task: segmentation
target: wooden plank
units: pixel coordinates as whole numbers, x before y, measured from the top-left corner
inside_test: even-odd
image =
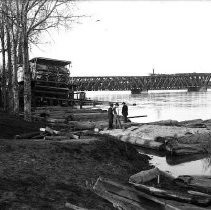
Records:
[[[134,118],[147,117],[147,115],[138,115],[140,116],[136,116],[126,117],[129,118]]]

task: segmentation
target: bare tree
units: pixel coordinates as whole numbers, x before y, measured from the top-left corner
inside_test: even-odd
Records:
[[[6,101],[6,58],[5,51],[6,53],[5,44],[5,35],[4,28],[0,22],[1,27],[0,25],[0,35],[1,45],[2,61],[2,70],[1,81],[2,97],[3,108],[5,111],[7,106]]]
[[[22,17],[21,23],[22,35],[23,59],[24,81],[24,114],[25,120],[31,120],[31,80],[29,64],[29,52],[28,50],[30,37],[37,36],[43,31],[45,31],[53,27],[58,27],[59,25],[66,24],[72,20],[73,15],[69,13],[66,9],[70,1],[68,0],[24,0],[22,3],[22,13],[21,11]]]
[[[13,112],[14,114],[18,114],[19,110],[19,100],[18,93],[17,72],[17,48],[18,42],[20,35],[20,28],[17,20],[19,20],[19,10],[18,1],[12,1],[6,0],[1,3],[2,4],[2,8],[1,15],[5,18],[1,20],[4,21],[4,29],[6,33],[7,47],[7,56],[8,60],[7,65],[7,70],[8,92],[8,96],[9,112]]]
[[[5,22],[5,15],[1,12],[0,15],[0,37],[1,45],[2,61],[2,83],[1,81],[2,88],[1,86],[2,90],[2,98],[3,108],[5,111],[7,106],[6,101],[6,57],[5,53],[6,55],[6,50],[5,45],[6,47],[5,40],[5,26],[4,28]],[[2,1],[1,3],[1,10],[2,12],[3,6]]]
[[[31,118],[31,75],[29,63],[29,45],[30,41],[38,40],[39,36],[42,32],[54,27],[64,26],[68,26],[73,21],[73,17],[72,11],[70,6],[71,0],[5,0],[1,0],[1,4],[3,4],[5,9],[3,10],[2,15],[4,15],[6,21],[8,57],[9,81],[9,89],[12,80],[13,88],[13,97],[15,101],[14,111],[17,112],[18,108],[18,104],[16,104],[18,96],[17,92],[17,46],[21,47],[22,51],[22,56],[24,76],[24,119],[30,122]],[[13,75],[11,72],[11,63],[13,60]],[[11,60],[11,58],[11,52],[13,56]],[[10,102],[12,99],[10,96]]]

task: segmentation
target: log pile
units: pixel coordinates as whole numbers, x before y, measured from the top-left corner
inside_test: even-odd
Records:
[[[50,127],[46,127],[44,128],[40,128],[40,131],[36,132],[29,133],[20,135],[16,135],[15,138],[16,139],[39,139],[48,140],[57,141],[73,139],[79,139],[81,134],[80,133],[64,131],[58,131],[50,128]]]
[[[180,176],[176,178],[172,176],[168,173],[164,171],[160,171],[157,167],[149,170],[143,171],[133,175],[129,179],[129,183],[119,183],[115,181],[100,177],[98,179],[95,184],[93,188],[95,193],[100,196],[109,201],[118,209],[128,210],[141,209],[146,210],[150,209],[183,210],[194,210],[211,209],[211,192],[207,191],[203,192],[199,186],[204,186],[204,190],[206,185],[206,184],[210,185],[210,177],[192,177]],[[166,185],[166,179],[173,183],[174,183],[174,187],[170,189]],[[176,183],[181,180],[185,186],[182,187]],[[160,175],[163,182],[160,185]],[[200,185],[199,182],[200,178],[202,180]],[[194,190],[192,190],[192,186],[195,186]],[[153,182],[156,178],[157,182]],[[196,187],[196,183],[198,183],[198,187]],[[195,181],[190,181],[195,178]]]
[[[159,150],[163,150],[173,155],[186,155],[203,153],[207,153],[211,151],[211,131],[207,126],[210,121],[193,120],[194,121],[177,122],[178,126],[172,126],[173,121],[160,121],[156,124],[158,122],[153,123],[145,124],[137,126],[132,126],[126,129],[106,130],[99,132],[103,135],[108,135],[118,139],[122,141],[128,142],[136,145],[151,149]],[[199,121],[201,122],[200,126],[198,127],[195,125],[199,125]]]
[[[152,149],[160,150],[164,150],[172,154],[182,155],[183,154],[191,154],[208,152],[209,147],[208,146],[211,141],[211,131],[206,128],[196,128],[181,126],[173,126],[150,124],[144,124],[146,125],[132,126],[126,129],[105,130],[100,132],[103,135],[108,135],[118,139],[122,141],[131,143],[140,146]]]
[[[46,103],[48,102],[54,104],[58,104],[58,102],[63,102],[66,98],[66,100],[69,99],[69,95],[70,89],[69,91],[70,79],[69,70],[65,67],[66,63],[56,63],[52,64],[51,62],[45,62],[45,64],[41,62],[42,63],[36,63],[33,70],[34,74],[34,79],[33,77],[34,84],[32,87],[32,93],[35,98],[36,102],[34,103],[39,104]]]
[[[108,127],[107,116],[107,111],[100,109],[74,109],[70,107],[54,106],[48,106],[44,107],[38,107],[32,112],[34,120],[42,122],[41,124],[47,126],[39,129],[40,131],[35,132],[16,135],[14,139],[36,139],[55,140],[59,140],[78,139],[81,135],[86,134],[90,134],[89,135],[104,129],[106,127]]]
[[[48,106],[46,107],[37,107],[33,112],[33,116],[34,120],[41,120],[45,122],[50,126],[53,127],[57,127],[62,128],[60,127],[68,128],[74,130],[92,130],[96,127],[100,129],[104,128],[108,126],[107,118],[108,118],[107,112],[106,110],[98,109],[78,109],[69,107],[55,106]]]
[[[32,81],[31,85],[32,97],[32,105],[37,106],[49,104],[53,105],[62,104],[69,104],[72,99],[73,99],[74,95],[73,91],[73,87],[70,82],[70,76],[69,69],[65,67],[70,64],[70,61],[66,61],[44,58],[38,57],[40,58],[34,58],[30,60],[30,64],[32,76],[31,81]],[[23,97],[23,79],[19,79],[20,91],[20,100],[22,103]],[[23,78],[23,72],[21,66],[18,72],[19,78]]]
[[[137,189],[141,190],[141,191],[157,197],[162,198],[179,201],[186,203],[191,203],[200,206],[211,206],[211,176],[192,176],[184,175],[176,177],[171,176],[168,172],[160,171],[157,167],[149,170],[143,171],[133,175],[129,178],[129,182]],[[170,179],[174,186],[173,190],[166,189],[162,189],[159,187],[151,186],[152,184],[151,180],[158,179],[158,186],[159,186],[159,176],[162,176],[162,180]]]
[[[112,203],[115,208],[125,210],[146,210],[150,209],[163,210],[200,210],[211,209],[209,206],[205,208],[200,206],[209,205],[211,199],[209,195],[208,196],[204,195],[200,197],[195,196],[195,197],[190,194],[184,196],[184,193],[179,194],[154,188],[150,188],[146,187],[141,189],[140,184],[139,186],[131,185],[115,182],[115,181],[100,177],[96,182],[93,188],[95,193],[100,196]],[[197,200],[193,199],[197,197]],[[168,198],[165,197],[168,196]]]

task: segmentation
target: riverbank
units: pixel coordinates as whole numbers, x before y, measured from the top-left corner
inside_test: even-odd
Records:
[[[0,117],[2,120],[0,123],[0,151],[0,187],[0,209],[74,209],[72,205],[85,209],[114,209],[111,203],[116,205],[116,201],[113,203],[113,195],[105,193],[104,188],[107,184],[100,181],[105,180],[109,180],[113,183],[119,185],[118,194],[127,185],[130,177],[135,174],[152,168],[153,166],[149,164],[149,156],[144,154],[140,154],[133,144],[144,143],[143,147],[151,148],[151,145],[164,149],[164,145],[170,140],[175,140],[190,143],[189,140],[200,143],[203,134],[203,145],[209,139],[209,135],[204,135],[204,133],[209,134],[211,120],[205,121],[199,120],[178,122],[170,120],[145,124],[131,123],[122,123],[122,129],[107,130],[108,125],[107,118],[107,111],[94,108],[75,109],[68,107],[41,107],[33,111],[33,118],[34,122],[28,123],[19,118],[0,112]],[[170,180],[160,176],[159,183],[156,179],[149,185],[167,190],[166,186],[179,193],[185,190],[177,186]],[[149,200],[146,209],[151,209]],[[125,192],[130,198],[130,192]],[[161,200],[153,197],[159,203]],[[112,189],[109,186],[108,193]],[[129,191],[134,187],[130,186]],[[189,186],[185,186],[186,191]],[[142,203],[142,199],[137,201]],[[118,193],[114,190],[114,194]],[[181,201],[179,204],[183,205]]]
[[[139,155],[135,149],[130,145],[123,142],[119,142],[104,137],[85,135],[81,136],[79,141],[58,142],[43,140],[44,139],[36,140],[14,140],[13,137],[20,134],[39,130],[42,125],[40,122],[28,123],[19,118],[14,117],[0,112],[0,151],[0,209],[70,209],[64,205],[70,203],[88,209],[114,209],[111,203],[97,196],[93,191],[93,187],[98,177],[103,176],[119,182],[127,182],[130,176],[140,171],[149,169],[148,156],[144,155]]]

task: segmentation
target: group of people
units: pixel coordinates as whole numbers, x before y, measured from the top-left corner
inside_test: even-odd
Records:
[[[110,103],[110,106],[108,110],[109,127],[109,129],[113,129],[113,121],[115,125],[115,128],[121,128],[121,124],[120,120],[118,116],[119,115],[118,110],[119,105],[117,102],[114,106],[113,103]],[[124,120],[125,123],[128,122],[128,117],[127,119],[128,113],[128,107],[124,101],[122,104],[123,105],[122,108],[122,113]]]

